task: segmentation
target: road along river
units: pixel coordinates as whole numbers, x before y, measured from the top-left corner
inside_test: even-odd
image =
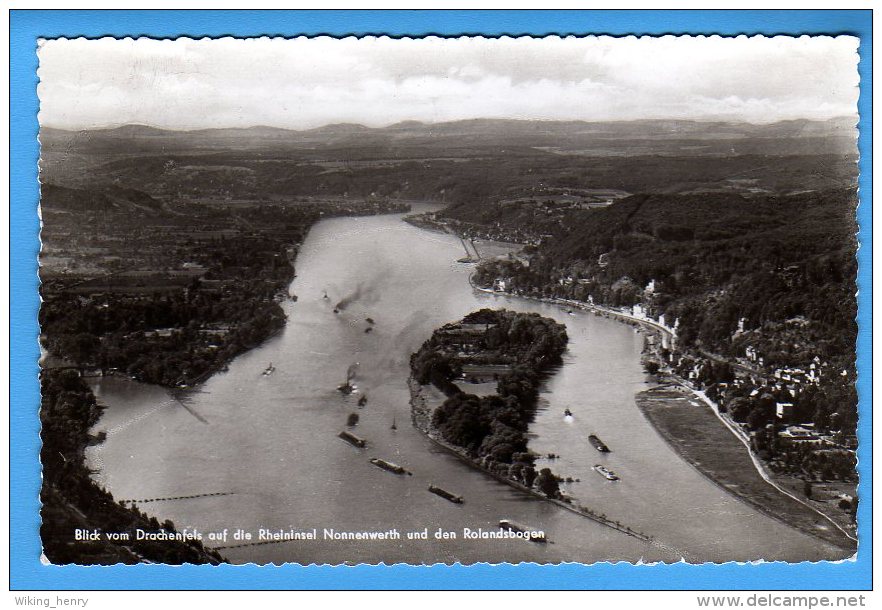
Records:
[[[94,383],[97,396],[108,408],[95,429],[107,431],[106,442],[88,449],[89,464],[117,499],[136,500],[143,511],[200,533],[234,563],[381,563],[672,561],[816,560],[841,558],[844,552],[761,514],[710,482],[669,448],[636,407],[633,395],[647,386],[639,361],[643,338],[632,327],[586,313],[569,314],[555,305],[477,292],[467,282],[471,267],[455,261],[464,254],[458,238],[421,230],[402,221],[400,215],[327,219],[313,227],[300,250],[292,292],[300,298],[284,304],[289,318],[284,332],[230,363],[229,369],[184,395],[110,376]],[[580,479],[563,487],[583,504],[655,539],[648,543],[508,487],[467,466],[425,438],[409,424],[408,358],[436,328],[482,306],[539,312],[566,324],[571,342],[562,367],[545,386],[532,430],[531,449],[562,456],[548,464],[558,474]],[[464,529],[496,531],[499,519],[509,519],[546,531],[550,545],[515,539],[464,538]],[[317,539],[258,544],[260,530],[315,533]],[[325,538],[325,529],[337,532],[399,532],[400,538],[354,540]],[[351,412],[361,416],[353,432],[369,442],[362,450],[337,438]],[[398,476],[368,463],[375,456],[405,466],[413,475]],[[426,490],[431,483],[463,496],[464,504],[453,504]],[[356,394],[344,395],[336,390],[354,363]],[[590,468],[604,463],[622,478],[609,483]],[[586,440],[594,432],[613,450],[603,457]],[[227,530],[226,541],[208,540],[207,535]],[[232,539],[237,529],[251,534],[251,540]],[[409,539],[407,533],[426,531],[429,539]],[[435,539],[439,527],[457,538]],[[563,409],[570,408],[574,417],[564,420]],[[357,403],[364,393],[368,400],[361,409]],[[261,374],[272,362],[274,374]]]

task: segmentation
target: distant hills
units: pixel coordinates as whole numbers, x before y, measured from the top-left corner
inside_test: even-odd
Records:
[[[838,117],[827,121],[793,120],[761,125],[747,123],[680,120],[647,120],[607,122],[476,119],[437,123],[405,121],[385,127],[374,128],[352,123],[331,124],[309,130],[291,130],[277,127],[221,128],[180,131],[162,129],[143,125],[126,125],[113,128],[72,131],[43,127],[40,133],[41,142],[45,149],[90,152],[118,152],[121,145],[131,152],[161,152],[239,148],[298,148],[379,145],[425,145],[431,143],[492,147],[505,146],[523,146],[544,147],[559,153],[594,155],[629,154],[632,149],[651,154],[749,154],[757,152],[757,140],[766,146],[773,141],[772,154],[846,154],[855,150],[856,119],[847,117]]]
[[[661,135],[703,134],[716,137],[724,133],[735,135],[758,135],[792,137],[811,135],[845,135],[856,129],[856,119],[851,117],[837,117],[822,121],[800,119],[780,121],[768,124],[756,124],[743,122],[704,121],[673,119],[654,119],[592,122],[579,120],[571,121],[503,119],[472,119],[433,123],[410,120],[374,128],[355,123],[335,123],[304,130],[298,130],[261,125],[241,128],[205,128],[190,130],[172,130],[137,124],[128,124],[117,127],[79,130],[66,130],[42,126],[41,135],[59,137],[65,134],[88,134],[118,137],[174,137],[182,134],[197,135],[271,135],[294,138],[319,134],[338,135],[354,133],[380,133],[422,135],[462,134],[466,133],[543,134],[569,135],[574,133],[604,135],[624,135],[629,133],[642,136]]]

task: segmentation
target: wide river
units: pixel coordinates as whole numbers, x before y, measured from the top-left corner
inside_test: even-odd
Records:
[[[675,454],[635,406],[634,395],[647,384],[639,362],[643,337],[630,326],[588,314],[569,314],[554,305],[476,292],[467,281],[472,267],[455,261],[464,254],[458,238],[421,230],[401,221],[401,215],[327,219],[313,227],[300,250],[291,292],[300,298],[283,304],[289,317],[285,331],[236,360],[197,389],[183,394],[118,378],[103,378],[94,385],[100,402],[109,406],[95,430],[106,430],[106,442],[89,449],[88,459],[98,478],[118,499],[136,500],[143,511],[203,533],[242,530],[257,535],[259,529],[317,531],[318,539],[236,547],[246,541],[207,542],[234,563],[381,563],[672,561],[816,560],[842,557],[844,552],[758,512],[715,485]],[[499,483],[436,447],[410,425],[407,384],[409,356],[440,326],[482,306],[538,312],[566,324],[570,340],[563,367],[547,382],[531,432],[531,449],[560,454],[549,466],[558,474],[580,480],[563,487],[581,503],[655,539],[647,543]],[[505,517],[546,531],[550,545],[514,540],[462,539],[463,528],[491,530]],[[323,540],[324,528],[345,532],[399,530],[401,540]],[[368,440],[368,448],[360,450],[336,438],[353,411],[361,415],[355,433]],[[368,463],[375,456],[404,465],[414,476],[395,476]],[[430,482],[462,495],[466,502],[457,506],[427,491]],[[336,390],[354,362],[359,393],[345,396]],[[622,480],[610,484],[590,468],[604,461]],[[597,433],[613,450],[603,457],[586,442],[590,433]],[[456,533],[457,539],[435,540],[433,534],[438,528]],[[428,528],[429,540],[407,539],[406,533]],[[172,500],[142,501],[202,494],[224,494]],[[363,409],[356,404],[362,391],[369,397]],[[270,362],[276,367],[274,375],[261,375]],[[334,315],[333,306],[343,300],[346,308]],[[368,316],[375,321],[374,331],[366,333]],[[568,406],[575,416],[565,420],[562,413]]]

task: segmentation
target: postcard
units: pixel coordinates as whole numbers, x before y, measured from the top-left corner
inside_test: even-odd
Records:
[[[534,565],[735,567],[749,563],[853,566],[862,552],[859,507],[870,491],[857,472],[861,443],[858,357],[859,37],[855,35],[613,36],[587,31],[581,35],[510,36],[47,36],[38,41],[40,277],[39,332],[39,543],[43,563],[56,567],[192,564],[191,569],[330,566]]]

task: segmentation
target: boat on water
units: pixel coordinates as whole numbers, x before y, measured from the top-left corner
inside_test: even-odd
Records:
[[[263,372],[262,374],[265,376],[269,376],[275,372],[275,368],[272,363],[271,361],[269,364]]]
[[[391,430],[397,430],[397,425],[395,416],[393,416],[393,421],[390,427]]]
[[[597,472],[610,481],[616,481],[620,478],[612,471],[601,465],[597,464],[592,468]]]
[[[347,442],[357,447],[362,448],[366,447],[366,441],[363,439],[347,431],[341,431],[338,435],[338,437]]]
[[[366,320],[366,322],[372,325],[376,323],[375,322],[371,317],[367,317]]]
[[[366,329],[365,327],[364,333],[370,333],[374,330],[373,329],[372,327],[367,327]]]
[[[344,383],[337,387],[338,391],[345,395],[349,395],[356,391],[357,387],[353,384],[351,382],[354,375],[353,366],[350,366],[347,372],[346,376],[346,380]]]
[[[360,397],[357,403],[359,407],[361,407],[365,406],[367,402],[367,398],[366,394]]]
[[[430,484],[427,490],[453,503],[458,504],[463,504],[463,497],[446,490],[437,486]]]
[[[403,475],[405,474],[412,475],[412,473],[401,466],[385,460],[377,458],[370,458],[370,463],[380,468],[396,474]]]
[[[564,416],[567,417],[572,417],[572,413],[570,409],[568,408],[566,408],[564,412]]]
[[[541,543],[548,542],[544,532],[526,525],[524,525],[509,519],[503,519],[499,521],[499,527],[524,534],[531,541]]]
[[[590,442],[595,449],[602,453],[608,453],[611,451],[606,444],[601,441],[597,435],[592,434],[588,437]]]

